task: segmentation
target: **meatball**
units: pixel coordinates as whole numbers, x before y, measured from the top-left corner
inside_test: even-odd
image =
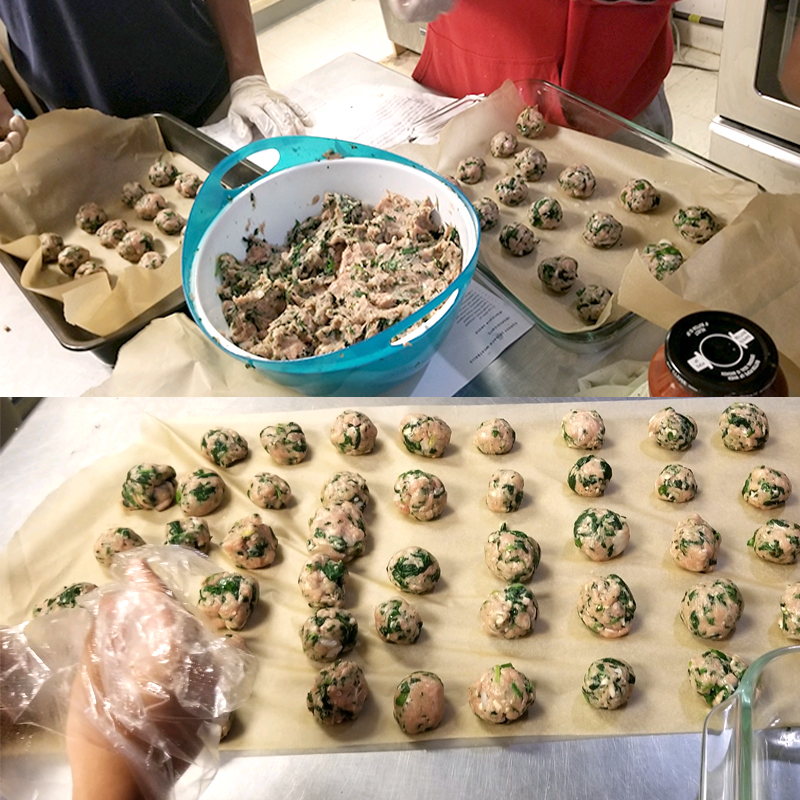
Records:
[[[64,274],[70,277],[74,277],[74,275],[80,265],[88,260],[90,256],[89,250],[81,246],[75,245],[65,246],[58,254],[57,262],[60,269]]]
[[[156,251],[150,251],[143,254],[138,263],[139,266],[146,269],[157,269],[161,267],[166,260],[166,256],[163,254]]]
[[[484,546],[484,557],[488,568],[498,578],[509,583],[521,583],[532,577],[538,567],[541,556],[541,548],[537,541],[521,531],[510,530],[504,522],[498,531],[491,532]]]
[[[681,414],[671,407],[667,407],[652,416],[648,423],[648,435],[658,446],[669,450],[680,451],[687,450],[695,439],[698,431],[695,420],[691,417]]]
[[[415,607],[402,598],[394,597],[377,605],[374,610],[374,618],[375,626],[379,636],[386,642],[397,644],[414,644],[420,636],[423,624],[420,614]]]
[[[748,666],[746,662],[736,655],[730,656],[719,650],[711,649],[689,660],[688,669],[689,680],[693,685],[697,693],[701,695],[709,706],[714,707],[728,699],[736,689]]]
[[[311,608],[336,608],[342,606],[349,573],[347,568],[343,561],[333,558],[326,553],[318,552],[313,554],[303,566],[299,575],[298,580],[302,595]]]
[[[451,438],[451,429],[443,420],[438,417],[421,414],[408,414],[401,420],[399,430],[401,441],[409,452],[430,458],[438,458],[442,456]]]
[[[589,629],[605,638],[617,638],[627,635],[630,631],[636,608],[635,600],[627,584],[616,574],[590,580],[581,588],[577,608],[580,619]]]
[[[501,455],[509,453],[515,444],[516,435],[514,430],[506,420],[501,418],[494,418],[480,423],[474,438],[474,444],[480,452],[489,455]]]
[[[314,683],[307,696],[307,706],[317,721],[325,725],[338,724],[354,720],[358,717],[368,696],[368,686],[363,672],[359,666],[351,661],[342,660],[334,663],[331,667],[322,669],[315,679]]]
[[[657,242],[646,245],[641,255],[643,261],[652,275],[660,281],[675,272],[682,266],[684,259],[682,253],[668,240],[662,239]]]
[[[513,583],[502,589],[494,590],[482,604],[480,610],[480,617],[483,628],[490,635],[506,639],[520,638],[533,632],[539,609],[535,596],[528,588],[519,583]]]
[[[528,195],[528,188],[526,183],[520,175],[511,175],[501,179],[494,184],[494,189],[500,202],[508,206],[517,206],[524,202]]]
[[[377,429],[368,416],[358,411],[346,410],[337,416],[330,430],[330,441],[340,452],[346,455],[357,456],[371,453],[377,437]]]
[[[513,256],[520,257],[531,253],[539,242],[539,240],[532,230],[525,225],[517,222],[504,225],[501,230],[499,236],[500,245]]]
[[[134,203],[134,210],[137,216],[141,219],[149,221],[154,220],[159,212],[167,207],[166,201],[161,194],[152,192],[147,192]]]
[[[320,497],[322,504],[328,507],[350,501],[362,511],[366,510],[370,497],[369,490],[366,480],[358,473],[347,471],[342,471],[334,474],[323,486]]]
[[[592,454],[579,458],[570,470],[567,479],[570,489],[579,495],[589,497],[598,497],[604,495],[612,476],[612,470],[609,464],[604,459]]]
[[[792,491],[792,485],[787,475],[779,470],[768,468],[762,465],[752,470],[744,483],[741,493],[747,503],[757,508],[762,509],[783,505],[788,499]]]
[[[149,168],[148,175],[149,181],[155,186],[160,188],[168,186],[173,183],[178,176],[179,172],[177,168],[171,163],[163,159],[159,159]]]
[[[106,222],[98,229],[97,234],[100,244],[105,247],[111,249],[115,248],[128,231],[128,226],[124,219],[113,219]]]
[[[500,158],[508,158],[516,152],[518,145],[517,137],[513,133],[505,131],[500,131],[491,138],[490,143],[490,151],[491,155]]]
[[[366,531],[361,511],[356,505],[349,501],[343,503],[318,509],[314,516],[309,520],[310,535],[307,541],[307,547],[310,552],[325,552],[333,558],[349,562],[364,553]]]
[[[177,235],[182,231],[186,223],[186,219],[175,211],[171,209],[162,209],[157,214],[154,220],[156,226],[160,231],[166,235]]]
[[[611,300],[612,294],[610,290],[605,286],[594,284],[588,284],[576,292],[576,310],[581,319],[588,324],[596,324],[608,304]]]
[[[527,138],[537,138],[544,132],[546,125],[544,116],[539,110],[538,106],[527,106],[518,116],[516,122],[517,129],[521,135]]]
[[[712,583],[700,583],[685,593],[680,605],[680,617],[690,631],[701,638],[715,640],[727,638],[734,630],[743,610],[744,602],[741,594],[735,583],[726,579],[718,579]]]
[[[40,234],[39,238],[42,251],[42,259],[43,263],[52,263],[57,261],[59,253],[64,247],[63,238],[58,234],[50,232]]]
[[[247,442],[235,431],[229,428],[212,428],[203,435],[200,445],[200,450],[203,455],[218,466],[227,467],[246,458],[249,452]]]
[[[800,525],[779,519],[772,519],[757,529],[746,545],[753,548],[756,555],[767,561],[779,564],[792,564],[796,563],[800,554]]]
[[[75,222],[78,227],[90,234],[95,234],[98,230],[108,219],[106,212],[101,206],[93,202],[81,205],[75,217]]]
[[[542,151],[532,147],[526,147],[516,154],[514,162],[516,170],[519,175],[523,180],[534,182],[539,181],[544,175],[546,171],[548,163],[546,156]]]
[[[660,205],[661,198],[660,194],[655,188],[651,182],[646,179],[640,178],[628,181],[623,188],[620,194],[620,200],[624,208],[635,213],[646,213],[651,211]]]
[[[351,651],[356,645],[358,634],[358,624],[356,619],[350,612],[335,608],[319,608],[304,623],[299,631],[304,653],[313,661],[331,662]]]
[[[202,613],[208,617],[216,629],[241,630],[247,622],[259,599],[259,583],[254,579],[235,572],[219,572],[211,575],[204,580],[200,589],[198,607]]]
[[[587,221],[582,237],[587,243],[596,248],[607,249],[617,244],[621,239],[623,227],[612,215],[600,212],[593,212]]]
[[[533,683],[522,673],[515,669],[511,663],[498,665],[487,671],[475,682],[468,687],[468,702],[471,709],[478,717],[488,722],[500,724],[512,722],[522,716],[535,701],[535,689]]]
[[[630,698],[636,680],[634,670],[627,662],[614,658],[601,658],[591,664],[584,677],[582,687],[582,693],[589,704],[595,708],[605,710],[611,710],[619,708],[626,704]]]
[[[688,571],[704,573],[712,571],[717,562],[721,537],[717,531],[698,515],[694,514],[677,524],[669,548],[671,557],[679,566]]]
[[[576,259],[562,255],[550,258],[543,259],[538,266],[537,273],[540,280],[546,288],[557,294],[564,294],[571,288],[577,278],[578,264]]]
[[[190,199],[196,197],[202,183],[202,180],[195,173],[186,172],[178,175],[174,181],[173,186],[182,196]]]
[[[269,566],[275,560],[278,544],[277,539],[271,527],[262,522],[260,515],[256,513],[236,521],[232,526],[223,541],[222,548],[238,567],[245,569],[259,569]]]
[[[125,507],[132,509],[141,509],[162,511],[171,506],[175,498],[176,490],[176,472],[171,466],[145,463],[132,467],[128,472],[122,487],[122,502]]]
[[[734,402],[723,411],[719,419],[719,426],[723,444],[730,450],[737,451],[750,451],[764,447],[769,437],[769,426],[768,419],[764,411],[754,404],[747,402]]]
[[[152,237],[147,231],[129,230],[123,237],[117,245],[116,250],[119,255],[126,260],[132,263],[138,263],[145,253],[153,250],[154,246],[154,242]]]
[[[796,583],[787,586],[780,600],[781,617],[779,621],[779,628],[791,639],[800,640],[800,583]]]
[[[108,270],[100,264],[98,260],[91,258],[79,265],[74,274],[73,278],[77,280],[78,279],[89,275],[103,273],[108,274]]]
[[[486,500],[487,506],[491,511],[499,513],[506,513],[518,510],[522,502],[523,497],[524,479],[518,472],[511,470],[497,470],[490,478]]]
[[[428,551],[419,547],[409,547],[395,553],[390,559],[386,568],[387,574],[392,584],[402,591],[414,594],[423,594],[433,591],[441,575],[440,567],[436,558]]]
[[[132,529],[125,527],[109,528],[99,536],[94,545],[94,556],[102,566],[109,566],[115,554],[146,544],[144,540]]]
[[[684,503],[694,498],[697,491],[697,485],[692,469],[678,464],[669,464],[662,469],[655,482],[655,490],[658,498],[668,502]]]
[[[678,212],[674,215],[672,220],[678,231],[688,241],[699,244],[707,241],[721,229],[722,225],[709,209],[701,206],[690,206],[685,208],[680,208]]]
[[[122,190],[121,197],[123,204],[131,208],[148,192],[141,183],[134,181],[125,183]]]
[[[260,441],[265,450],[277,465],[293,465],[303,461],[307,453],[307,443],[305,435],[300,425],[294,422],[266,426],[260,433]]]
[[[254,476],[247,490],[247,496],[256,505],[264,509],[281,509],[288,505],[292,497],[291,489],[288,483],[279,476],[262,471]]]
[[[548,196],[543,196],[535,201],[529,210],[528,217],[531,224],[535,227],[545,229],[554,229],[559,226],[563,218],[563,213],[561,205],[556,199]]]
[[[205,554],[209,552],[211,541],[211,536],[208,526],[205,521],[197,517],[188,517],[188,518],[167,523],[164,543],[168,545],[178,545],[197,550]]]
[[[429,521],[439,517],[443,512],[447,502],[447,494],[444,484],[437,476],[418,470],[412,470],[401,473],[394,485],[395,504],[402,513],[411,516],[420,521]]]
[[[180,505],[183,512],[189,516],[205,516],[216,510],[221,504],[224,498],[225,490],[225,483],[218,473],[202,468],[186,474],[179,480],[176,495],[176,500]]]
[[[584,199],[590,197],[594,192],[596,185],[596,180],[590,168],[584,164],[570,166],[566,168],[559,174],[558,181],[560,186],[566,193],[575,198]]]
[[[56,595],[43,601],[40,605],[34,607],[32,613],[34,617],[46,615],[56,611],[78,607],[84,605],[82,599],[88,594],[98,588],[95,584],[88,582],[80,582],[65,587]]]
[[[599,413],[593,410],[571,410],[562,420],[562,435],[566,443],[571,449],[598,450],[603,446],[605,434],[605,425]]]
[[[468,184],[475,184],[484,179],[486,165],[484,159],[478,156],[471,156],[461,160],[457,167],[456,176],[459,181]]]
[[[482,231],[493,228],[499,222],[499,209],[495,201],[488,197],[484,197],[474,203],[473,206],[479,219],[480,227]]]
[[[630,530],[625,517],[609,509],[597,508],[593,508],[584,510],[577,518],[573,526],[573,536],[575,545],[593,561],[605,561],[620,555],[628,545],[630,538]]]
[[[424,671],[414,671],[403,679],[396,688],[393,700],[393,714],[396,722],[404,733],[414,735],[434,729],[441,723],[445,710],[444,687],[440,678],[435,673]]]

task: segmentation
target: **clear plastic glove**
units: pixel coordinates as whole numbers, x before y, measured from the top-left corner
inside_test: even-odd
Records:
[[[440,15],[449,12],[456,0],[388,0],[390,8],[397,18],[410,22],[430,22],[434,20]]]
[[[311,120],[303,109],[284,95],[273,90],[264,76],[252,75],[234,81],[230,88],[231,101],[228,117],[235,133],[245,144],[253,140],[255,131],[265,138],[276,136],[300,134],[304,133],[304,128],[312,124]]]
[[[12,112],[6,119],[3,119],[2,108],[0,108],[0,164],[6,163],[22,148],[24,140],[28,131],[28,127],[24,118]],[[4,102],[4,98],[0,97],[0,102]]]

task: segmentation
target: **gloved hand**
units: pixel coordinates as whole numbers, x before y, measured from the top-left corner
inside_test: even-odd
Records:
[[[265,138],[282,135],[303,134],[304,127],[312,125],[311,119],[301,107],[282,94],[273,90],[264,76],[252,75],[234,81],[230,88],[231,101],[228,117],[237,136],[245,143],[251,142],[254,135],[254,129]]]
[[[430,22],[434,20],[440,15],[449,12],[456,0],[388,0],[391,9],[395,16],[409,22]]]
[[[14,113],[0,87],[0,164],[8,162],[21,148],[28,129],[27,123],[24,118]]]

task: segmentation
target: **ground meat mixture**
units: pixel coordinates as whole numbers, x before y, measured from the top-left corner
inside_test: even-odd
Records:
[[[428,551],[419,547],[409,547],[394,554],[389,561],[386,568],[389,579],[396,587],[402,591],[414,594],[423,594],[433,591],[441,575],[440,565],[436,558]]]
[[[492,511],[498,513],[506,513],[518,510],[522,502],[523,497],[524,481],[523,476],[513,470],[497,470],[490,478],[486,499],[487,507]]]
[[[292,492],[289,484],[277,475],[261,471],[254,476],[247,491],[248,498],[259,507],[266,509],[278,509],[286,507],[292,498]]]
[[[124,184],[121,194],[121,199],[124,205],[133,208],[135,205],[147,192],[144,186],[139,182],[133,181]]]
[[[327,507],[333,506],[347,502],[351,502],[363,512],[369,503],[370,494],[366,480],[358,473],[348,471],[336,472],[326,483],[321,490],[320,499],[323,505]]]
[[[504,225],[499,235],[499,240],[502,247],[513,256],[519,257],[530,254],[539,242],[539,240],[532,230],[525,225],[517,222]]]
[[[665,501],[679,503],[687,502],[695,497],[697,490],[697,484],[692,469],[679,464],[669,464],[662,469],[655,482],[655,490],[658,498]]]
[[[413,735],[437,728],[443,718],[445,707],[444,687],[442,681],[436,674],[425,671],[414,671],[399,683],[394,694],[393,705],[394,718],[403,732]]]
[[[420,521],[430,521],[440,516],[444,510],[447,502],[447,494],[444,484],[437,476],[418,470],[409,470],[400,475],[394,485],[395,504],[403,514],[411,516]]]
[[[544,229],[553,229],[559,226],[563,218],[563,213],[561,205],[557,199],[547,196],[543,196],[535,201],[529,210],[528,218],[533,226]]]
[[[42,259],[44,263],[51,263],[56,261],[60,252],[64,247],[64,242],[62,237],[58,234],[50,232],[41,233],[39,237],[42,249]]]
[[[535,182],[541,179],[545,173],[548,163],[546,156],[542,151],[532,147],[526,147],[515,155],[515,168],[523,180]]]
[[[544,116],[537,106],[528,106],[517,116],[516,125],[517,129],[522,136],[529,138],[537,138],[544,132],[546,125]]]
[[[197,517],[189,517],[182,520],[177,520],[167,523],[164,543],[168,545],[172,544],[194,549],[205,554],[209,552],[211,541],[211,536],[209,528],[205,521]]]
[[[160,231],[167,235],[177,235],[182,231],[186,223],[186,219],[181,215],[171,209],[162,209],[157,214],[155,218],[155,224]]]
[[[670,545],[670,554],[675,562],[685,570],[693,572],[711,572],[716,564],[721,538],[718,532],[699,516],[695,514],[677,524]]]
[[[612,477],[612,469],[606,460],[594,455],[588,455],[579,458],[570,470],[568,474],[567,482],[569,486],[576,494],[588,497],[598,497],[603,495]]]
[[[506,639],[520,638],[533,632],[539,611],[537,600],[531,591],[522,584],[512,583],[503,589],[493,590],[480,607],[480,617],[483,628],[490,635]]]
[[[800,556],[800,525],[781,519],[772,519],[757,529],[746,545],[753,548],[755,554],[764,560],[779,564],[795,564]]]
[[[166,256],[160,252],[154,251],[148,251],[142,255],[137,265],[143,268],[152,270],[160,268],[166,260]]]
[[[537,541],[521,531],[510,530],[504,522],[498,531],[491,532],[484,546],[485,561],[490,571],[498,578],[509,583],[521,583],[531,578],[540,563],[541,555],[541,548]]]
[[[579,165],[574,165],[566,168],[559,174],[558,181],[561,187],[565,192],[573,197],[583,199],[590,197],[594,192],[596,185],[596,180],[590,168],[584,164]]]
[[[478,156],[471,156],[460,161],[457,167],[456,177],[460,181],[467,184],[475,184],[484,179],[486,165],[484,159]]]
[[[420,636],[423,624],[420,614],[415,607],[402,598],[394,597],[377,605],[374,610],[374,620],[376,629],[381,639],[387,642],[397,644],[413,644]]]
[[[516,152],[518,145],[517,137],[513,133],[505,131],[500,131],[491,138],[490,145],[490,151],[493,156],[500,158],[508,158]]]
[[[598,450],[603,446],[605,435],[605,425],[599,413],[593,410],[573,410],[564,416],[561,427],[563,439],[570,448],[588,450]]]
[[[207,458],[218,466],[227,467],[245,458],[248,454],[248,446],[246,440],[235,430],[228,428],[211,428],[202,436],[200,447],[201,453]]]
[[[362,669],[352,661],[337,661],[331,667],[321,670],[307,696],[307,706],[317,721],[325,725],[338,724],[356,719],[360,713],[368,696],[368,687]]]
[[[591,580],[581,588],[578,604],[578,613],[582,621],[589,629],[605,638],[618,638],[629,634],[636,609],[636,603],[628,586],[618,575],[610,575]]]
[[[278,545],[277,539],[271,527],[262,521],[260,515],[256,513],[234,522],[222,544],[223,549],[238,567],[245,569],[260,569],[268,566],[274,561]]]
[[[610,214],[599,212],[593,212],[587,221],[582,237],[591,246],[603,249],[611,248],[620,241],[623,229],[621,223]]]
[[[573,526],[573,536],[575,545],[587,556],[594,561],[605,561],[620,555],[627,546],[630,540],[630,530],[625,517],[609,509],[599,508],[590,508],[582,512],[577,518]]]
[[[734,692],[748,667],[747,662],[735,655],[731,656],[719,650],[712,649],[690,659],[688,667],[689,678],[695,689],[706,701],[708,705],[713,707],[728,699]]]
[[[306,620],[300,630],[300,636],[304,652],[311,660],[318,661],[331,662],[350,651],[355,647],[358,635],[358,624],[356,619],[350,612],[335,608],[320,608]]]
[[[96,203],[92,202],[82,205],[79,209],[75,218],[76,225],[88,233],[93,234],[109,219],[104,209]]]
[[[335,559],[326,553],[318,552],[313,554],[303,566],[298,578],[298,583],[302,594],[309,606],[313,608],[337,608],[343,605],[345,590],[349,576],[349,572],[343,561]]]
[[[225,492],[225,484],[219,473],[201,468],[184,475],[178,482],[175,498],[184,513],[190,516],[205,516],[216,510],[222,502]]]
[[[564,294],[571,288],[577,278],[578,270],[578,263],[574,258],[562,255],[542,260],[538,266],[537,273],[540,280],[546,288],[557,294]]]
[[[364,553],[366,532],[361,511],[354,503],[347,501],[340,504],[318,509],[309,522],[309,537],[307,541],[307,547],[310,552],[324,552],[333,558],[349,562]]]
[[[511,722],[521,717],[535,701],[535,689],[533,683],[522,673],[515,669],[511,663],[496,665],[485,673],[475,682],[468,687],[468,702],[471,709],[478,717],[488,722],[499,724]]]
[[[76,270],[73,277],[75,280],[93,274],[104,273],[108,274],[108,270],[104,267],[95,259],[89,259],[82,263]]]
[[[478,428],[474,438],[474,444],[480,452],[489,455],[501,455],[510,452],[514,445],[516,437],[515,431],[505,419],[499,418],[494,418],[482,422]]]
[[[659,281],[678,270],[684,261],[682,253],[668,239],[661,239],[657,243],[647,244],[642,252],[642,259],[650,272]]]
[[[478,217],[480,225],[482,231],[493,228],[499,222],[499,209],[495,201],[488,197],[484,197],[472,204]]]
[[[149,168],[148,177],[151,183],[155,186],[160,188],[172,184],[178,176],[178,169],[171,163],[160,158]]]
[[[696,437],[698,430],[694,418],[681,414],[671,407],[667,407],[652,416],[648,423],[648,435],[659,447],[676,451],[683,451],[688,449]]]
[[[754,404],[747,402],[734,402],[723,411],[719,419],[719,426],[723,444],[732,451],[750,451],[763,447],[769,438],[769,424],[767,416],[764,411]]]
[[[68,276],[73,277],[79,266],[88,260],[90,256],[88,249],[77,245],[72,245],[64,247],[58,254],[57,259],[58,265],[62,272]]]
[[[642,178],[630,180],[623,188],[620,195],[620,200],[622,204],[626,209],[635,213],[646,213],[658,207],[662,198],[651,182]]]
[[[576,310],[581,319],[588,324],[596,324],[612,297],[612,292],[605,286],[594,284],[588,284],[577,291],[576,296]]]
[[[122,487],[122,503],[126,508],[162,511],[171,506],[175,498],[177,484],[175,471],[171,466],[147,463],[143,463],[132,467],[128,472]]]
[[[517,206],[524,202],[528,195],[528,187],[521,175],[517,174],[504,177],[494,184],[494,189],[500,202],[509,206]]]
[[[271,244],[255,233],[247,239],[247,254],[241,262],[229,253],[220,256],[217,263],[223,312],[230,329],[231,341],[252,354],[277,361],[303,358],[337,351],[380,332],[403,319],[439,294],[461,271],[462,253],[456,228],[441,224],[431,200],[414,201],[390,192],[372,209],[350,196],[326,193],[321,214],[296,224],[282,246]]]
[[[329,437],[332,444],[344,455],[356,456],[368,454],[373,450],[377,436],[377,428],[368,416],[362,412],[351,410],[346,410],[337,416],[331,427]]]
[[[60,593],[44,601],[39,605],[35,606],[32,613],[34,617],[49,614],[58,610],[74,608],[82,605],[81,598],[98,588],[95,584],[88,582],[81,582],[64,587]]]
[[[401,418],[399,430],[401,441],[409,452],[430,458],[439,458],[443,456],[445,449],[451,440],[451,428],[439,417],[413,413]]]
[[[101,245],[107,248],[115,248],[119,243],[128,231],[128,226],[124,219],[113,219],[104,223],[97,231],[97,235]]]
[[[134,210],[137,216],[142,219],[151,221],[155,219],[159,211],[166,208],[166,201],[161,194],[147,192],[138,199],[134,205]]]
[[[266,426],[260,433],[260,440],[264,448],[277,465],[293,465],[301,462],[307,455],[307,441],[301,426],[294,422]]]
[[[146,231],[131,230],[124,234],[122,238],[117,245],[116,249],[120,256],[130,262],[135,263],[139,262],[144,254],[154,249],[154,242],[152,236]]]
[[[102,566],[109,566],[115,554],[135,547],[144,545],[145,541],[132,529],[125,527],[109,528],[99,536],[94,546],[94,556]]]
[[[779,628],[791,639],[800,640],[800,583],[796,583],[788,585],[780,600],[781,617],[779,621]]]
[[[197,194],[202,183],[201,179],[195,173],[181,173],[174,180],[174,187],[183,197],[190,198],[194,198]]]
[[[624,661],[614,658],[602,658],[592,663],[584,676],[582,691],[585,698],[590,705],[597,709],[610,710],[616,709],[626,704],[631,695],[635,681],[635,674],[631,665]]]
[[[681,236],[691,242],[700,244],[707,241],[722,228],[722,224],[709,209],[699,206],[690,206],[679,210],[673,217],[673,222]]]
[[[198,607],[202,613],[209,617],[211,624],[218,629],[239,630],[244,627],[259,599],[259,585],[257,581],[247,576],[232,572],[219,572],[211,575],[204,580],[200,589]]]
[[[769,468],[762,465],[751,470],[740,492],[748,504],[760,509],[768,508],[785,504],[792,492],[792,485],[787,475],[779,470]]]
[[[743,611],[744,601],[739,589],[731,580],[719,579],[711,583],[701,583],[686,592],[680,605],[680,617],[690,631],[701,638],[716,640],[725,638],[732,634]]]

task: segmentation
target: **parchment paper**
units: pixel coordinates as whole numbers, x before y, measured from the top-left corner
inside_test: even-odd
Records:
[[[1,620],[15,624],[28,616],[34,603],[81,579],[101,583],[109,576],[94,560],[91,547],[98,534],[109,526],[129,525],[150,543],[161,543],[166,523],[182,516],[175,506],[163,513],[124,510],[118,498],[127,469],[141,461],[170,463],[180,472],[208,465],[198,451],[201,436],[210,426],[232,426],[250,442],[251,456],[223,473],[229,490],[223,507],[207,518],[215,543],[211,557],[224,569],[231,567],[219,544],[234,521],[256,511],[273,527],[279,540],[279,557],[270,568],[255,573],[263,590],[261,603],[243,633],[261,663],[254,695],[240,713],[225,747],[285,752],[401,746],[409,741],[392,719],[392,694],[397,683],[413,669],[433,670],[443,679],[448,702],[441,727],[413,741],[485,741],[502,737],[559,737],[700,731],[708,709],[685,678],[689,658],[713,646],[751,661],[762,653],[792,643],[778,630],[779,598],[786,584],[798,580],[798,566],[778,566],[757,559],[745,542],[763,521],[779,516],[798,521],[800,508],[796,494],[782,510],[758,511],[744,504],[738,492],[751,468],[763,463],[787,472],[797,485],[800,441],[800,401],[765,399],[760,403],[771,419],[771,438],[762,452],[732,453],[721,445],[716,422],[727,401],[719,398],[682,401],[678,409],[696,418],[700,435],[688,452],[677,455],[658,448],[646,438],[647,419],[664,404],[655,400],[586,403],[575,407],[596,408],[606,421],[607,439],[601,452],[615,472],[607,495],[593,502],[569,491],[565,476],[581,452],[567,448],[559,434],[565,405],[380,407],[368,410],[379,431],[377,448],[368,456],[349,458],[336,451],[326,437],[337,410],[173,420],[143,419],[140,444],[97,461],[44,500],[0,556]],[[306,556],[307,522],[318,506],[318,491],[333,471],[351,469],[367,478],[372,498],[366,517],[370,545],[364,556],[352,563],[344,605],[359,619],[359,642],[351,655],[364,669],[372,693],[359,720],[332,728],[318,725],[305,708],[305,696],[319,667],[303,655],[297,630],[310,613],[295,583]],[[513,642],[494,639],[483,632],[477,615],[481,603],[500,583],[485,566],[482,548],[488,535],[504,523],[539,540],[543,561],[529,585],[539,601],[540,615],[533,635]],[[413,646],[391,646],[378,639],[371,616],[375,604],[398,593],[385,577],[385,566],[393,552],[412,544],[427,548],[439,559],[443,575],[433,594],[411,598],[425,622],[421,639]],[[745,613],[730,640],[714,643],[692,636],[677,617],[682,594],[698,582],[719,576],[734,579],[745,597]],[[524,719],[508,726],[493,726],[476,719],[466,704],[466,687],[494,664],[511,662],[536,683],[537,700]],[[619,640],[604,640],[583,627],[575,611],[579,587],[593,576],[617,573],[629,584],[638,605],[631,634]],[[628,517],[632,542],[621,556],[602,565],[589,561],[572,544],[572,524],[581,511],[590,506],[611,508]],[[717,570],[708,577],[683,571],[673,563],[666,550],[676,523],[697,512],[722,534],[722,547]],[[638,677],[629,706],[610,713],[590,708],[579,689],[590,662],[605,655],[629,660]],[[440,519],[425,524],[403,517],[393,505],[393,486],[398,473],[416,467],[439,475],[448,490],[448,507]],[[453,427],[452,443],[441,460],[426,460],[405,451],[397,437],[398,422],[408,410],[438,414]],[[259,445],[258,433],[265,425],[292,418],[303,426],[310,448],[306,461],[291,467],[276,467]],[[518,512],[494,515],[484,504],[490,475],[498,468],[517,469],[525,478],[525,498]],[[295,496],[289,509],[261,512],[244,495],[252,475],[263,470],[278,472],[290,483]],[[652,486],[663,465],[678,461],[693,469],[700,488],[696,498],[684,506],[658,501]],[[507,456],[486,457],[473,448],[472,437],[480,421],[503,415],[517,430],[517,444]]]
[[[208,174],[184,156],[166,150],[156,121],[152,118],[118,119],[90,109],[52,111],[32,120],[24,148],[7,164],[0,166],[0,247],[27,262],[20,277],[23,288],[63,301],[65,320],[101,336],[113,333],[181,286],[180,251],[182,236],[168,236],[159,231],[154,222],[142,220],[120,201],[122,185],[138,179],[146,189],[161,192],[169,206],[187,219],[194,200],[185,198],[172,186],[156,189],[147,179],[148,168],[159,158],[167,158],[181,171],[195,172],[203,180]],[[77,228],[74,218],[79,207],[88,202],[97,202],[106,210],[109,219],[123,218],[130,227],[150,232],[156,249],[169,257],[158,270],[147,270],[125,260],[113,250],[101,246],[96,236]],[[56,264],[42,264],[38,233],[58,232],[67,244],[82,245],[109,270],[109,278],[101,274],[75,280],[63,274]]]

